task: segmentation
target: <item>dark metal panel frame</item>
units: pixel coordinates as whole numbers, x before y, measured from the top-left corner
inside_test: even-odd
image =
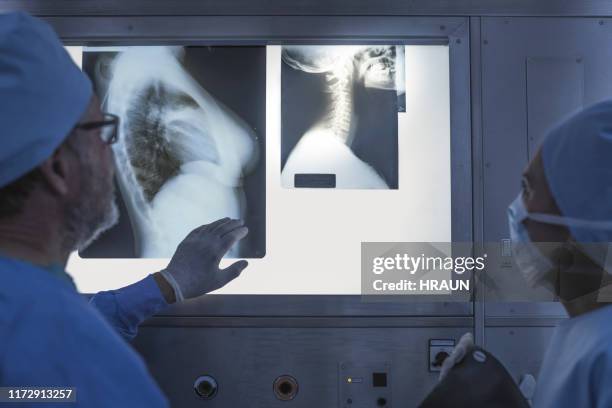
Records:
[[[94,15],[100,16],[139,15],[196,16],[211,15],[273,15],[277,16],[298,15],[327,15],[448,16],[612,16],[612,3],[608,0],[497,0],[493,2],[489,0],[356,0],[301,0],[297,1],[275,0],[256,1],[250,0],[130,0],[0,0],[0,12],[15,9],[26,10],[34,14],[44,16]]]
[[[472,197],[470,75],[470,51],[469,22],[467,18],[400,17],[335,17],[325,16],[317,17],[259,16],[249,17],[120,17],[46,17],[67,44],[95,45],[112,44],[183,44],[266,45],[283,43],[338,44],[365,43],[448,44],[450,65],[452,216],[452,237],[454,242],[472,242]],[[468,302],[404,302],[364,303],[359,296],[209,295],[171,308],[165,312],[166,316],[409,316],[458,316],[472,314],[472,304]]]
[[[487,328],[494,327],[555,327],[560,323],[566,320],[566,318],[558,317],[534,316],[526,316],[524,317],[485,317],[485,323]]]
[[[472,157],[473,189],[473,230],[476,255],[481,256],[484,251],[484,224],[483,203],[484,199],[483,178],[484,171],[483,160],[482,99],[481,44],[481,17],[470,17],[471,43],[471,90],[472,122]],[[485,345],[485,326],[484,322],[485,312],[485,304],[484,293],[486,274],[476,278],[475,287],[476,292],[474,302],[474,333],[476,345]]]
[[[425,44],[447,44],[451,37],[467,40],[466,18],[449,18],[356,16],[348,17],[321,16],[313,17],[281,16],[230,16],[136,17],[116,16],[112,17],[46,17],[45,20],[51,24],[67,44],[89,44],[93,45],[114,44],[173,44],[274,45],[292,43],[319,44],[396,43]]]
[[[409,317],[391,317],[387,316],[361,317],[312,317],[306,318],[284,317],[231,317],[226,316],[216,317],[157,316],[148,320],[144,325],[151,327],[188,327],[211,328],[242,328],[246,327],[273,328],[396,328],[417,327],[421,328],[458,327],[473,327],[473,318],[468,316],[462,317],[429,316]]]

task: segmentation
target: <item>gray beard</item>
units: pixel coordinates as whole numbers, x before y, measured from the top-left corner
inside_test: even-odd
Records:
[[[79,202],[71,206],[66,209],[66,227],[63,242],[64,251],[68,253],[78,250],[81,251],[85,249],[98,238],[101,234],[117,224],[119,217],[119,213],[115,198],[115,193],[112,184],[107,193],[103,193],[97,181],[90,178],[91,184],[84,190],[83,197]],[[101,200],[109,202],[103,210],[100,210],[99,203]]]
[[[99,238],[101,234],[102,234],[117,224],[119,219],[119,211],[114,197],[104,214],[98,222],[88,228],[84,229],[86,230],[79,238],[76,244],[76,249],[79,251],[83,251]]]

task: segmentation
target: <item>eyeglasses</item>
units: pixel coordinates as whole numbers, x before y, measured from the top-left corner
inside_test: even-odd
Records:
[[[100,136],[103,142],[109,145],[113,144],[117,142],[118,136],[118,129],[120,121],[120,118],[116,115],[109,113],[103,113],[103,120],[79,123],[75,127],[75,129],[90,130],[101,129]]]

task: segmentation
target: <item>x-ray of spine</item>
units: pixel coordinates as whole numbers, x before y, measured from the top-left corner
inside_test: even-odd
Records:
[[[282,182],[284,187],[295,187],[299,176],[308,181],[308,175],[330,176],[334,178],[329,187],[355,189],[382,189],[397,188],[397,112],[402,109],[400,101],[405,92],[403,62],[404,57],[403,46],[285,46],[282,51],[283,69],[283,79]],[[299,104],[303,116],[310,116],[310,123],[301,130],[290,111]],[[322,78],[322,82],[298,76],[295,72]],[[311,90],[319,88],[319,93],[315,96]],[[299,187],[309,187],[307,183]],[[370,90],[382,91],[377,93]]]
[[[184,47],[128,47],[115,54],[100,55],[95,71],[97,87],[105,90],[103,105],[107,111],[117,114],[121,119],[119,139],[114,148],[120,190],[131,222],[137,256],[159,258],[170,257],[182,239],[195,227],[225,217],[244,219],[249,205],[244,188],[244,179],[257,167],[260,157],[260,148],[257,134],[247,123],[204,89],[185,67],[183,61],[186,51]],[[230,256],[250,256],[238,243],[230,252]]]

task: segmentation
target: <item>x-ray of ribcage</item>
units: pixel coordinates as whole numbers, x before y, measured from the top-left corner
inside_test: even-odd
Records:
[[[398,111],[405,111],[404,58],[404,46],[371,46],[284,46],[282,50],[282,134],[281,159],[283,187],[359,189],[398,189]]]
[[[245,219],[250,234],[230,250],[229,257],[263,257],[265,253],[265,128],[266,56],[265,47],[125,47],[116,49],[102,48],[85,48],[83,58],[83,68],[90,76],[104,109],[119,116],[121,120],[119,140],[113,147],[120,195],[118,199],[122,214],[120,223],[80,255],[86,257],[171,257],[179,243],[194,228],[224,217]]]

